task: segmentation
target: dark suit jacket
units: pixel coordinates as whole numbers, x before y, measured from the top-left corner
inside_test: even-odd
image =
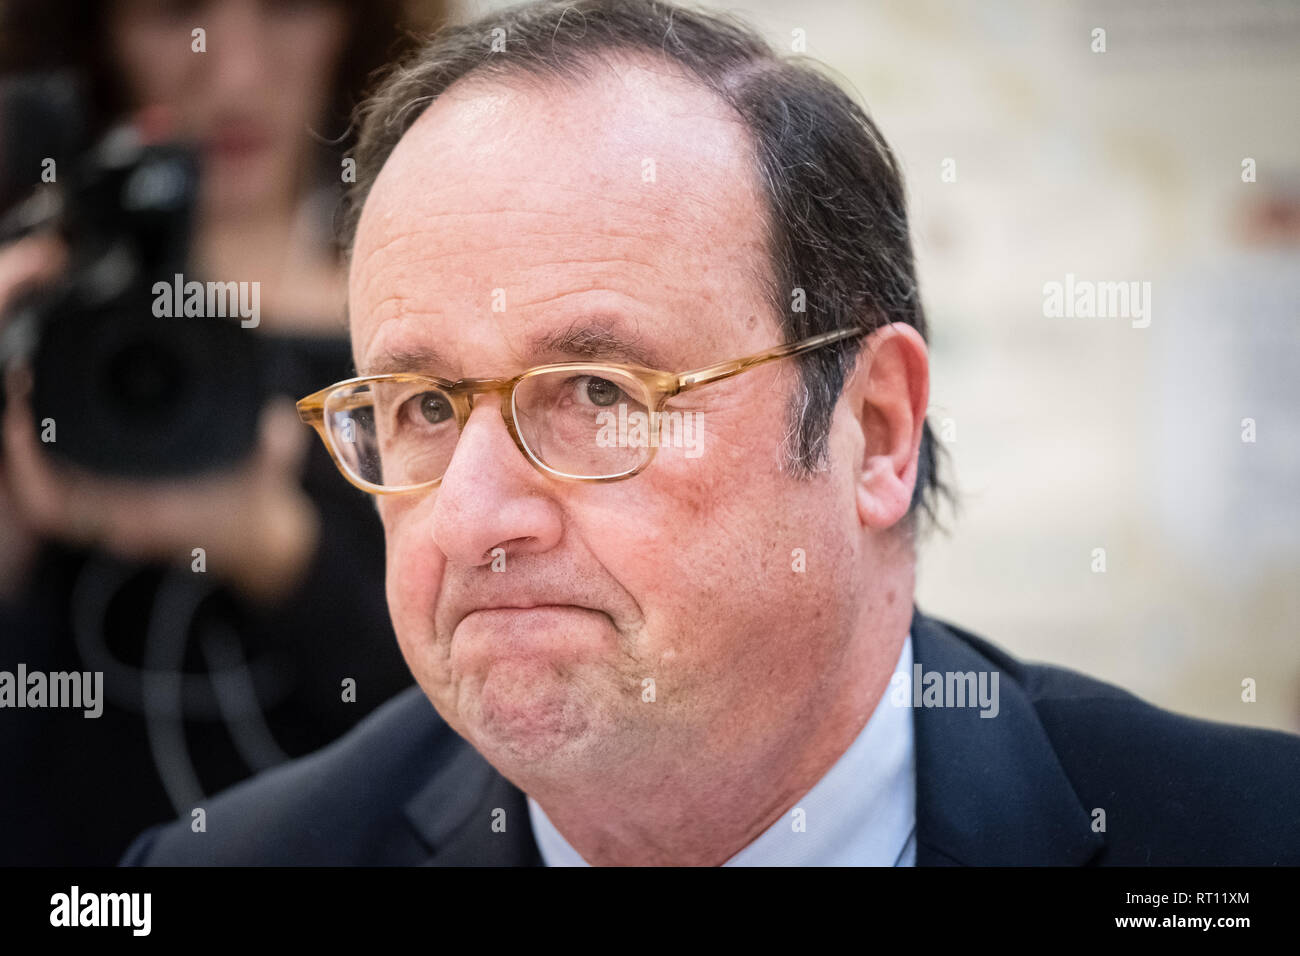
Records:
[[[913,611],[914,660],[929,672],[999,671],[999,714],[981,719],[978,707],[915,707],[917,865],[1300,865],[1300,736],[1197,720],[1157,708],[1120,689],[1068,670],[1020,662],[978,637]],[[442,721],[418,687],[393,698],[348,734],[320,751],[260,775],[208,800],[205,833],[193,833],[188,819],[148,829],[137,838],[121,862],[132,865],[540,865],[541,859],[530,828],[525,796]],[[493,832],[495,809],[505,810],[506,832]],[[1104,810],[1105,832],[1094,831],[1095,808]]]

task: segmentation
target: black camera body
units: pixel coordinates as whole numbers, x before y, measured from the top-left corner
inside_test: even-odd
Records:
[[[58,79],[43,77],[7,81],[0,102],[1,142],[22,142],[22,155],[0,162],[4,178],[28,176],[33,187],[26,202],[51,210],[46,216],[69,243],[69,269],[56,284],[18,303],[4,325],[5,358],[26,364],[33,373],[32,412],[48,453],[91,471],[126,477],[185,477],[230,466],[248,457],[256,443],[259,412],[268,392],[258,335],[233,318],[200,310],[170,308],[174,284],[179,287],[188,260],[200,171],[195,152],[179,143],[146,144],[132,127],[117,127],[89,147],[62,158],[39,155],[41,142],[66,150],[66,129],[78,127],[76,99]],[[41,182],[50,159],[57,171],[53,182]]]

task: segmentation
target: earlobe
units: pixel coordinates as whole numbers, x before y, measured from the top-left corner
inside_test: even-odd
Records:
[[[903,474],[894,474],[887,458],[877,455],[860,475],[856,490],[859,518],[863,526],[875,531],[883,531],[897,523],[906,515],[911,500],[911,490],[915,482],[915,458]]]
[[[908,512],[917,475],[917,461],[928,402],[928,352],[924,341],[915,329],[903,323],[892,323],[873,332],[865,341],[855,371],[845,387],[845,396],[854,412],[856,426],[861,429],[861,452],[855,477],[855,493],[859,519],[864,528],[882,532],[902,520]]]

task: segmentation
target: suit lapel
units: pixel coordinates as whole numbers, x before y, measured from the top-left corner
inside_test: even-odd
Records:
[[[431,851],[423,865],[446,866],[539,866],[542,861],[532,833],[525,795],[497,771],[462,738],[457,737],[453,758],[442,763],[427,784],[406,803],[404,811],[408,821]]]
[[[1086,864],[1106,844],[1102,835],[1092,831],[1089,811],[1081,806],[1031,702],[1018,680],[1022,666],[1009,658],[994,662],[940,623],[927,618],[914,608],[912,631],[915,663],[926,672],[999,672],[997,716],[981,717],[979,707],[914,707],[917,791],[917,865],[1041,865],[1074,866]]]

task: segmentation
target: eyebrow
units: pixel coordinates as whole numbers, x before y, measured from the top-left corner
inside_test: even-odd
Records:
[[[533,364],[546,364],[551,361],[578,360],[615,362],[638,365],[656,369],[665,369],[662,357],[638,335],[623,331],[624,321],[611,315],[593,314],[577,318],[566,327],[535,336],[528,343],[525,353]],[[378,356],[360,375],[377,375],[401,372],[427,372],[447,369],[448,365],[436,349],[422,345],[389,351]]]
[[[359,376],[368,376],[407,372],[425,372],[436,369],[446,368],[443,358],[438,352],[430,347],[421,346],[416,348],[409,348],[387,351],[379,356],[364,369],[358,371]]]
[[[592,315],[578,318],[566,328],[548,333],[532,341],[529,353],[536,356],[565,356],[588,360],[615,361],[661,369],[663,360],[654,348],[648,345],[641,336],[624,332],[621,327],[624,323],[618,318],[605,315]]]

